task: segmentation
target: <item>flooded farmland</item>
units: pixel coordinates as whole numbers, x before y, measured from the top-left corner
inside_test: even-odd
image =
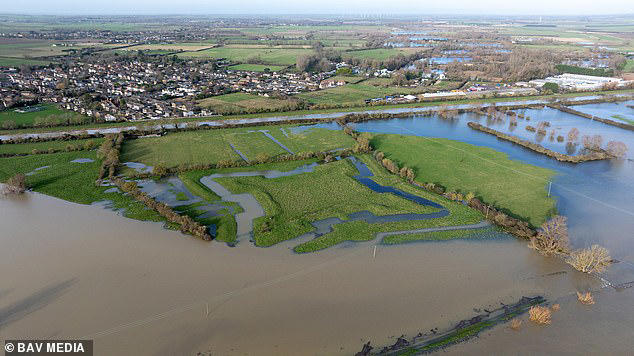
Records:
[[[67,336],[94,339],[96,349],[105,354],[239,354],[348,355],[356,353],[367,340],[378,347],[394,343],[399,336],[445,329],[481,310],[516,301],[523,296],[544,296],[549,303],[562,305],[548,328],[527,325],[518,333],[502,325],[482,333],[480,338],[447,348],[446,352],[458,354],[536,353],[540,352],[626,354],[630,351],[634,290],[605,288],[605,281],[576,272],[560,260],[544,258],[526,246],[526,242],[499,232],[484,239],[425,242],[391,246],[368,244],[346,244],[311,254],[294,254],[286,244],[260,249],[247,242],[234,248],[218,243],[207,243],[162,228],[160,224],[127,220],[104,208],[77,205],[31,192],[23,197],[0,200],[1,244],[0,335],[7,339],[24,335],[40,338]],[[465,123],[479,119],[468,113],[450,121],[432,117],[380,120],[353,124],[360,131],[448,138],[499,150],[518,160],[557,171],[552,188],[559,212],[568,217],[572,244],[580,248],[597,242],[609,248],[617,262],[606,276],[608,283],[625,286],[634,280],[634,192],[634,133],[552,109],[526,110],[533,122],[547,120],[564,132],[574,126],[587,135],[601,134],[605,140],[621,140],[630,147],[627,159],[566,165],[467,127]],[[577,303],[575,291],[595,290],[597,304],[588,308]],[[164,186],[146,184],[146,190],[159,197],[167,190],[184,191],[176,180]],[[521,125],[510,133],[533,139]],[[618,114],[628,115],[628,106],[620,105]],[[185,193],[182,204],[196,199]],[[178,203],[169,193],[163,200]],[[555,141],[551,149],[562,149]]]

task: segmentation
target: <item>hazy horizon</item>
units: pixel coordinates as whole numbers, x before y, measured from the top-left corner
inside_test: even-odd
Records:
[[[333,0],[295,2],[276,0],[250,0],[233,3],[198,0],[184,0],[177,2],[162,0],[139,0],[135,1],[115,0],[106,1],[100,0],[89,2],[74,0],[49,1],[45,0],[28,0],[20,2],[15,2],[4,5],[0,13],[9,14],[40,15],[310,15],[408,15],[413,16],[436,15],[499,15],[534,16],[545,15],[560,16],[621,15],[634,13],[634,2],[627,0],[609,0],[601,2],[587,0],[569,1],[557,1],[537,0],[530,2],[521,2],[511,3],[499,0],[481,0],[477,2],[462,0],[456,0],[449,4],[430,2],[417,2],[394,0],[388,2],[372,0],[350,0],[343,3]]]

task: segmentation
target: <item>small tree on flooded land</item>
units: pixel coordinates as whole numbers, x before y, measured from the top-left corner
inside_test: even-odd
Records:
[[[538,251],[543,255],[566,254],[570,251],[569,243],[569,239],[567,227],[566,218],[562,216],[556,216],[543,224],[536,235],[531,238],[528,246]]]
[[[615,157],[620,158],[624,157],[627,152],[628,148],[627,147],[623,142],[617,141],[609,141],[607,144],[606,149],[609,154]]]
[[[598,245],[593,245],[589,248],[573,251],[565,261],[579,271],[586,273],[592,273],[594,272],[599,273],[604,272],[611,263],[612,260],[607,249]]]
[[[552,312],[549,308],[541,306],[532,306],[529,311],[529,316],[530,320],[538,324],[543,325],[547,325],[551,324],[551,320]]]
[[[577,140],[579,136],[579,130],[576,128],[571,128],[567,135],[568,141],[570,143],[575,143]]]
[[[26,180],[26,176],[23,174],[17,174],[6,181],[4,186],[0,192],[4,195],[21,194],[25,192],[27,188]]]

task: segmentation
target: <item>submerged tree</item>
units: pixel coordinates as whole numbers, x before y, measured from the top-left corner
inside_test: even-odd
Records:
[[[560,216],[555,216],[543,224],[536,235],[530,238],[529,247],[539,251],[542,255],[566,254],[570,251],[566,217]]]
[[[576,128],[572,128],[568,133],[567,138],[568,136],[568,142],[571,143],[575,143],[577,140],[579,136],[579,130]]]
[[[627,152],[628,148],[627,147],[623,142],[617,141],[609,141],[607,144],[606,149],[609,154],[615,157],[620,158],[624,157]]]
[[[600,273],[606,270],[609,265],[611,264],[612,260],[607,249],[598,245],[593,245],[589,248],[573,251],[566,261],[568,263],[578,270],[585,273],[591,273],[595,272]]]

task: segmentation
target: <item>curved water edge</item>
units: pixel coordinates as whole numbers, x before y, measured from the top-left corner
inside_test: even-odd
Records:
[[[366,210],[352,213],[348,215],[346,220],[334,217],[318,220],[311,223],[315,230],[285,241],[297,245],[316,238],[333,231],[333,226],[339,224],[352,221],[364,221],[368,223],[382,223],[406,221],[416,221],[440,218],[448,216],[451,212],[436,202],[402,191],[391,186],[384,186],[374,182],[370,177],[374,176],[365,164],[354,157],[347,157],[360,173],[353,178],[370,189],[378,193],[390,193],[424,206],[429,206],[440,210],[436,212],[424,214],[407,213],[378,216]],[[242,172],[218,173],[201,178],[200,182],[211,190],[225,201],[236,202],[245,210],[235,216],[238,227],[237,238],[237,243],[247,238],[254,243],[253,228],[253,222],[256,218],[265,216],[264,210],[255,197],[250,193],[234,194],[213,179],[223,177],[246,177],[261,176],[270,179],[312,172],[319,163],[311,163],[297,168],[293,170],[284,172],[276,170]],[[488,222],[484,221],[479,223],[444,227],[397,231],[377,234],[373,240],[380,239],[386,236],[412,233],[470,229],[475,229],[490,226]]]
[[[511,101],[505,101],[493,103],[467,104],[425,106],[421,107],[410,107],[374,110],[363,110],[357,111],[299,115],[293,116],[276,116],[261,118],[227,119],[223,120],[191,121],[197,126],[208,126],[213,127],[250,125],[251,124],[267,124],[276,123],[284,121],[298,121],[310,119],[334,119],[341,116],[351,114],[376,113],[389,113],[394,114],[408,112],[416,113],[443,108],[448,109],[465,109],[477,107],[482,107],[508,105],[537,104],[547,104],[552,102],[548,99],[532,99],[534,100]],[[104,128],[80,130],[34,133],[7,135],[0,135],[0,141],[8,140],[18,138],[43,138],[60,137],[66,135],[77,135],[86,133],[91,134],[108,134],[125,132],[137,130],[141,127],[135,124],[134,126]],[[174,123],[176,124],[156,125],[150,127],[153,129],[164,129],[185,128],[189,123]],[[597,94],[588,96],[583,96],[567,98],[562,98],[568,101],[576,101],[594,99],[598,98]],[[628,96],[628,93],[619,93],[614,96]]]

